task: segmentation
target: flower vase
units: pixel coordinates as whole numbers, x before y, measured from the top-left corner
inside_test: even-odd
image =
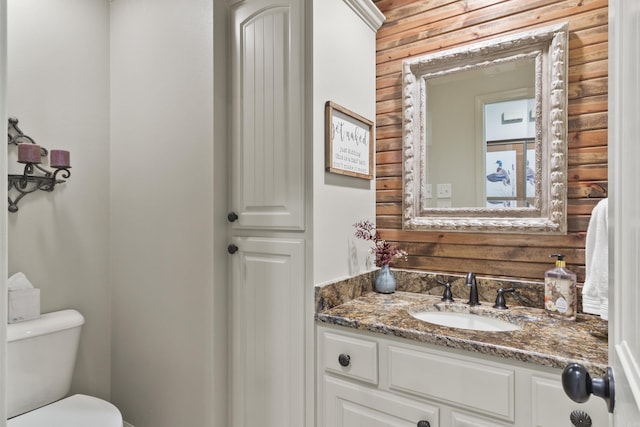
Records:
[[[376,292],[387,294],[393,293],[396,288],[396,281],[392,271],[390,269],[388,264],[384,264],[378,272],[375,278],[374,283]]]

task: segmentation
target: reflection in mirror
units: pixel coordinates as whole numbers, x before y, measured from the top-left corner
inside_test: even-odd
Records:
[[[410,229],[462,231],[566,233],[566,131],[567,24],[562,24],[407,60],[403,64],[403,227]]]
[[[536,161],[534,99],[530,97],[508,101],[486,103],[483,107],[483,124],[484,136],[481,142],[485,163],[484,174],[486,178],[482,202],[487,208],[508,207],[536,207],[536,183],[540,179],[536,177],[535,168]]]
[[[494,145],[500,141],[507,141],[519,138],[533,140],[535,136],[535,109],[530,116],[527,108],[536,109],[533,100],[535,83],[535,61],[531,59],[521,59],[497,65],[455,72],[427,79],[425,83],[426,95],[426,111],[424,160],[425,168],[424,178],[427,190],[424,195],[423,207],[430,208],[498,207],[504,205],[499,203],[487,203],[487,197],[493,197],[492,201],[500,202],[495,197],[500,195],[511,196],[516,187],[508,175],[512,171],[505,166],[501,171],[496,171],[495,163],[490,167],[486,167],[484,159],[488,150],[487,141]],[[437,191],[439,184],[449,184],[453,189],[446,199]],[[503,186],[485,184],[485,179],[494,179]],[[532,98],[532,105],[520,101],[526,97]],[[492,168],[495,175],[486,178]],[[535,149],[533,141],[530,148]],[[481,127],[472,125],[477,122]]]

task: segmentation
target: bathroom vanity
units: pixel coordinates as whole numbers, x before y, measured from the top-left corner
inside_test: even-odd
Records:
[[[573,361],[583,364],[595,378],[605,372],[607,361],[606,322],[592,316],[580,316],[576,322],[566,322],[550,318],[540,309],[515,306],[506,310],[495,311],[490,302],[476,308],[519,325],[517,330],[488,332],[436,325],[415,318],[410,313],[426,309],[464,311],[464,301],[459,299],[454,303],[441,303],[440,296],[401,291],[386,295],[364,290],[352,293],[353,298],[330,307],[319,305],[316,312],[318,361],[318,425],[325,427],[349,427],[363,425],[386,426],[451,427],[552,427],[571,426],[570,416],[580,410],[590,416],[593,426],[608,426],[608,415],[605,402],[594,398],[583,404],[573,403],[564,393],[561,383],[562,368]]]

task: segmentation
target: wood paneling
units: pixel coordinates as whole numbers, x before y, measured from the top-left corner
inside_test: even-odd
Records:
[[[549,254],[556,252],[565,253],[569,268],[577,273],[579,282],[584,280],[584,248],[586,231],[592,209],[600,199],[607,196],[607,129],[608,51],[607,0],[380,0],[375,3],[387,18],[377,36],[376,186],[377,192],[377,225],[382,236],[407,250],[409,257],[406,262],[397,262],[395,266],[432,271],[462,273],[473,271],[481,275],[534,279],[541,279],[552,264]],[[559,236],[474,233],[429,232],[402,230],[402,145],[401,66],[404,59],[507,34],[519,32],[564,21],[569,22],[569,124],[568,159],[569,171],[568,198],[568,234]]]

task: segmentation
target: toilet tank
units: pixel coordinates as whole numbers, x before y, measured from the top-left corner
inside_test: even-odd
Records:
[[[40,407],[65,397],[69,391],[75,363],[81,328],[84,323],[84,318],[77,310],[64,310],[41,315],[39,319],[11,324],[7,325],[7,413],[9,418]]]

